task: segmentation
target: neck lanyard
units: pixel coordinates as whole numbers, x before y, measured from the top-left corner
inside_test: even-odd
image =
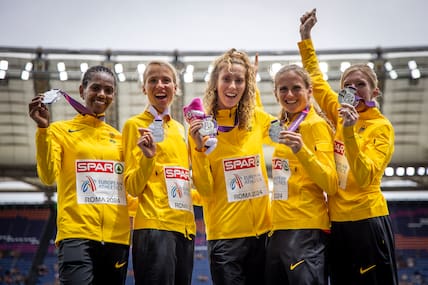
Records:
[[[306,106],[304,110],[300,113],[296,120],[293,121],[290,125],[287,130],[292,131],[296,131],[299,126],[301,123],[306,117],[309,111],[309,106]]]
[[[223,132],[229,132],[238,125],[238,116],[237,111],[236,109],[235,116],[234,125],[232,126],[223,126],[219,125],[218,127],[218,131]]]
[[[153,116],[154,117],[154,121],[159,121],[159,120],[163,121],[163,119],[165,116],[170,117],[170,113],[168,107],[163,113],[159,114],[158,111],[151,105],[149,105],[148,110]]]
[[[95,114],[89,111],[87,107],[86,107],[66,93],[66,92],[60,89],[53,89],[44,93],[46,99],[45,103],[48,104],[56,102],[60,97],[58,96],[62,95],[69,104],[79,113],[83,115],[90,115],[95,117],[103,121],[104,121],[106,115],[102,114]]]

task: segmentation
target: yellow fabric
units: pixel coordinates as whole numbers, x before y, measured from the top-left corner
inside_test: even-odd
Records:
[[[252,199],[229,203],[227,197],[223,163],[224,158],[233,158],[259,154],[261,167],[267,186],[267,175],[262,146],[263,142],[269,143],[268,129],[271,121],[276,118],[257,108],[255,114],[252,119],[251,130],[241,130],[236,127],[229,132],[218,132],[218,144],[215,150],[210,154],[194,151],[195,145],[193,140],[189,138],[194,184],[201,197],[203,207],[207,238],[208,240],[238,238],[256,236],[267,232],[271,227],[271,221],[270,204],[268,195]],[[236,108],[229,110],[220,110],[216,116],[217,124],[225,126],[233,126],[236,112]]]
[[[304,121],[300,124],[298,132],[302,135],[304,146],[300,151],[294,154],[288,146],[281,144],[277,145],[273,154],[273,158],[288,159],[289,167],[291,175],[288,181],[288,200],[272,200],[273,230],[294,229],[322,229],[326,230],[330,228],[327,202],[323,191],[333,196],[337,191],[338,183],[334,160],[334,153],[333,134],[326,121],[316,114],[313,108],[312,107]]]
[[[93,204],[77,204],[77,196],[75,162],[79,159],[97,159],[123,161],[121,135],[116,129],[94,117],[78,115],[73,120],[53,122],[47,129],[39,128],[36,133],[37,169],[40,180],[47,185],[57,182],[58,205],[57,226],[58,230],[56,239],[56,243],[67,238],[80,238],[122,244],[129,244],[130,223],[127,205]]]
[[[350,169],[347,179],[346,189],[339,189],[336,195],[329,198],[330,217],[332,221],[353,221],[387,215],[388,211],[386,200],[381,192],[380,186],[384,171],[391,159],[394,149],[394,130],[388,119],[382,115],[377,108],[370,108],[366,111],[361,113],[357,123],[352,127],[344,127],[337,111],[339,106],[337,94],[323,78],[322,73],[319,68],[317,57],[311,40],[307,39],[298,44],[303,64],[311,76],[313,84],[313,95],[330,120],[335,123],[336,127],[335,141],[345,143],[345,152]]]
[[[129,216],[135,218],[137,209],[138,207],[138,198],[136,197],[134,197],[128,194],[127,197],[128,208],[129,212]]]
[[[202,199],[198,191],[194,188],[191,191],[192,197],[192,201],[194,206],[202,206]]]
[[[165,136],[164,140],[156,144],[156,154],[154,158],[149,159],[144,156],[141,150],[137,145],[137,141],[140,136],[137,128],[147,128],[152,122],[154,118],[150,112],[146,111],[127,120],[123,129],[123,141],[125,161],[125,186],[129,194],[138,197],[139,202],[135,219],[134,220],[134,229],[154,229],[172,231],[178,232],[184,234],[188,238],[190,234],[195,235],[196,231],[196,227],[193,212],[173,209],[169,206],[168,195],[164,177],[164,171],[163,167],[166,165],[182,167],[189,170],[189,161],[184,128],[181,124],[172,119],[164,122]]]

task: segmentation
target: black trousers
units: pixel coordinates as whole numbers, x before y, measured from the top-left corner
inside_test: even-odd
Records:
[[[125,284],[128,266],[129,246],[120,244],[110,243],[102,243],[97,241],[82,239],[66,239],[59,242],[58,254],[59,276],[61,284],[66,285],[96,285],[113,284],[121,285]]]
[[[132,251],[134,275],[136,285],[191,285],[192,277],[194,254],[194,237],[191,239],[186,238],[182,233],[150,229],[141,229],[133,231],[133,240]]]
[[[334,285],[396,285],[398,284],[398,278],[394,247],[394,237],[392,231],[390,216],[382,216],[358,221],[348,222],[332,222],[331,233],[330,261],[331,263],[331,284]]]
[[[275,231],[268,239],[266,261],[266,285],[275,285],[279,284],[286,285],[328,285],[327,262],[327,256],[328,234],[322,230],[318,229],[302,229],[300,230],[283,230]]]
[[[251,237],[231,239],[213,240],[208,241],[208,253],[210,257],[210,267],[212,279],[214,285],[259,285],[264,283],[264,270],[267,233],[257,237]]]

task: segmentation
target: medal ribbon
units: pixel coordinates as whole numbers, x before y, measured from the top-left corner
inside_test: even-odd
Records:
[[[375,102],[373,101],[367,101],[360,97],[356,95],[355,94],[355,99],[359,101],[363,101],[366,106],[371,108],[376,106]]]
[[[162,114],[159,114],[155,108],[151,105],[149,105],[148,110],[154,117],[154,121],[158,120],[162,120],[163,122],[163,119],[166,115],[169,119],[170,115],[170,111],[168,107]]]
[[[339,97],[339,102],[342,103],[340,99],[346,97],[347,94],[352,94],[354,100],[357,101],[363,101],[366,106],[372,108],[372,107],[376,107],[376,103],[373,101],[367,101],[365,100],[361,97],[357,95],[356,96],[357,90],[355,87],[351,86],[347,86],[338,93]],[[346,101],[344,102],[346,103],[350,103],[345,100],[347,99],[341,99]],[[354,104],[354,107],[358,106],[356,105],[358,104]]]
[[[79,113],[83,115],[91,115],[103,121],[104,121],[105,117],[104,114],[100,115],[95,114],[89,111],[86,107],[62,90],[58,90],[58,91],[75,110]]]
[[[299,126],[301,123],[306,117],[309,111],[309,106],[306,106],[304,110],[300,113],[296,120],[293,121],[290,125],[287,130],[292,131],[296,131]]]
[[[218,131],[223,132],[228,132],[230,131],[237,126],[238,122],[238,117],[237,112],[236,110],[234,124],[233,126],[224,126],[218,125]]]

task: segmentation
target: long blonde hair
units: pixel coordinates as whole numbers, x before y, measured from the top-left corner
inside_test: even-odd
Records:
[[[213,69],[210,76],[203,100],[206,113],[215,117],[218,111],[218,104],[217,83],[220,71],[224,68],[231,70],[233,64],[239,64],[245,67],[246,71],[245,77],[246,85],[243,95],[238,104],[237,110],[238,122],[238,129],[249,129],[252,116],[253,116],[255,107],[256,82],[254,65],[253,67],[248,56],[246,53],[235,50],[237,49],[232,48],[216,59],[213,63]]]

